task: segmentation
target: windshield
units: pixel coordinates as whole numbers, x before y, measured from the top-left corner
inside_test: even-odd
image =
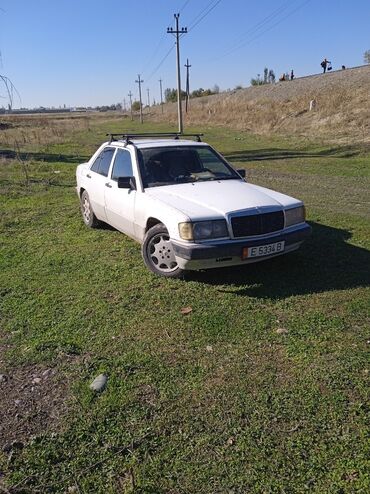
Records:
[[[209,147],[203,146],[173,146],[169,147],[142,148],[137,150],[144,187],[152,187],[199,181],[204,181],[234,179],[240,179],[239,175]]]

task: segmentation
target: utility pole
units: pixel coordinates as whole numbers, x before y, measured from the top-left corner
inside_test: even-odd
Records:
[[[133,121],[132,103],[132,94],[131,90],[128,94],[130,101],[130,111],[131,121]]]
[[[141,84],[145,81],[141,80],[140,74],[138,74],[138,80],[134,81],[139,84],[139,92],[140,110],[140,120],[141,124],[143,124],[143,120],[142,103],[141,86]]]
[[[162,88],[162,79],[159,80],[160,86],[160,93],[161,109],[163,115],[163,103]]]
[[[176,35],[176,42],[177,64],[177,82],[178,90],[177,88],[178,104],[178,123],[179,133],[183,132],[182,110],[181,97],[181,87],[180,64],[180,51],[179,44],[180,34],[187,34],[187,27],[179,29],[179,19],[180,13],[174,15],[176,22],[176,27],[175,31],[172,27],[167,29],[167,33]]]
[[[150,107],[150,90],[151,89],[147,88],[147,102],[149,109]]]
[[[188,58],[186,63],[185,66],[187,70],[186,73],[186,105],[185,109],[186,113],[188,112],[189,100],[190,96],[189,77],[189,69],[191,66],[189,63]]]

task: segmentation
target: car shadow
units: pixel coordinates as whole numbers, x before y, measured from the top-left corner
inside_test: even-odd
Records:
[[[220,291],[229,292],[241,296],[248,296],[261,298],[280,299],[296,295],[308,294],[368,286],[370,285],[370,251],[348,243],[352,235],[349,231],[335,228],[317,223],[310,223],[313,229],[311,237],[296,252],[261,262],[240,267],[224,268],[189,273],[186,279],[212,285],[219,286]]]
[[[114,227],[100,220],[99,219],[99,223],[97,227],[99,230],[103,230],[108,231],[118,232],[118,230]]]
[[[297,158],[304,158],[327,157],[331,156],[345,158],[357,156],[360,152],[359,148],[354,146],[348,145],[349,146],[333,147],[317,151],[310,151],[275,148],[269,148],[254,150],[243,150],[224,154],[225,158],[231,161],[246,162],[253,161],[276,160],[283,160]]]

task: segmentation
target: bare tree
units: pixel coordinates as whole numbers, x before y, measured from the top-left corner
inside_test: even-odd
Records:
[[[14,96],[16,94],[21,102],[21,100],[20,96],[16,88],[13,83],[7,76],[3,75],[0,74],[0,82],[2,82],[3,88],[5,88],[7,96],[9,109],[11,110],[13,108]]]
[[[370,64],[370,50],[366,50],[364,53],[364,62],[368,64]]]

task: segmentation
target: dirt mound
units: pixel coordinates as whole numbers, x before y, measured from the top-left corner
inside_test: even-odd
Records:
[[[362,67],[296,79],[272,84],[225,92],[216,95],[190,100],[190,110],[184,117],[185,125],[214,125],[227,126],[256,133],[274,133],[323,138],[344,142],[355,140],[365,142],[370,140],[370,65]],[[166,104],[163,116],[157,108],[153,117],[157,120],[163,120],[175,123],[177,119],[177,108],[175,104]],[[310,101],[314,101],[314,108],[310,110]]]

